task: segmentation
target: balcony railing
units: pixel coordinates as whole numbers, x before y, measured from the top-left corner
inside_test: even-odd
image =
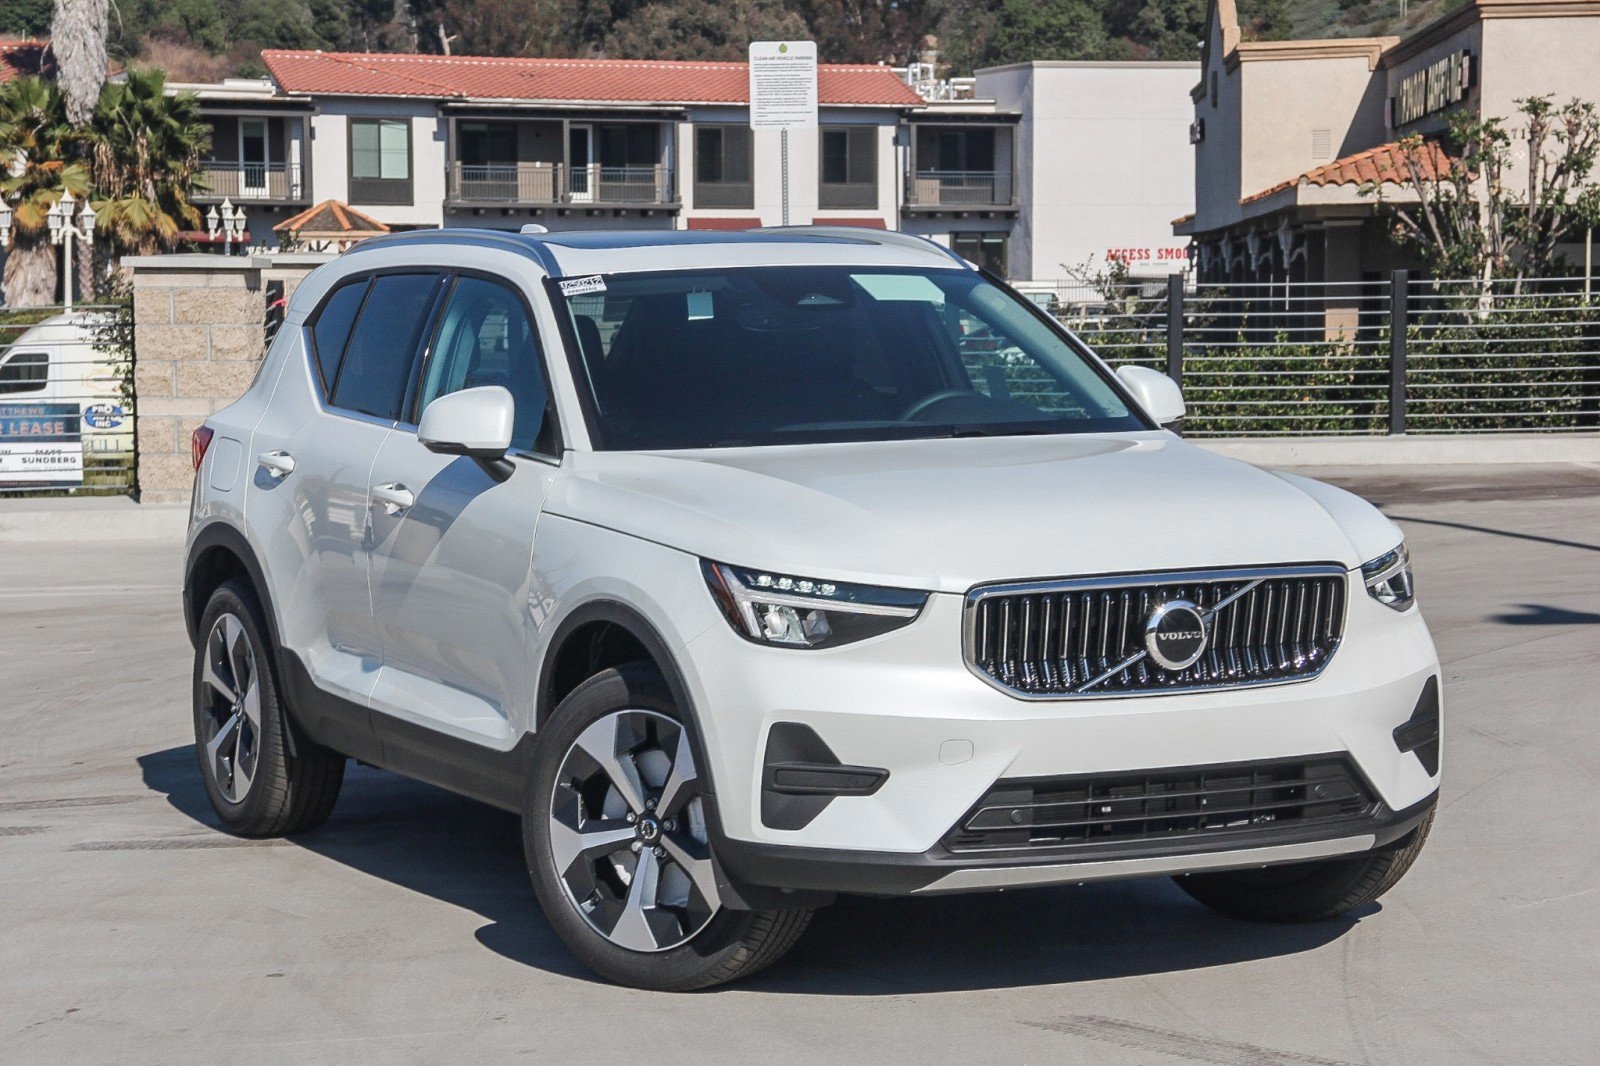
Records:
[[[554,203],[557,199],[559,164],[540,163],[489,164],[485,165],[455,163],[452,167],[450,197],[458,201],[504,203]]]
[[[909,206],[935,207],[950,206],[1011,206],[1014,202],[1012,175],[994,171],[967,171],[931,170],[918,172],[908,179],[906,201]]]
[[[298,201],[304,197],[299,164],[277,163],[247,163],[223,161],[202,161],[201,174],[206,187],[199,195],[212,198],[228,198],[236,202]]]
[[[449,197],[456,202],[481,203],[555,204],[559,203],[664,204],[675,202],[671,168],[663,165],[613,167],[596,164],[568,168],[560,163],[520,163],[480,165],[456,163],[451,165]]]
[[[818,189],[819,207],[826,209],[854,208],[859,209],[875,209],[878,205],[878,193],[877,182],[820,182]]]

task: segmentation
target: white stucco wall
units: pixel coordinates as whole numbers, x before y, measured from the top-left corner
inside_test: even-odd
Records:
[[[878,163],[878,201],[876,209],[819,207],[820,129],[798,129],[789,132],[790,225],[810,224],[815,218],[876,218],[888,228],[896,228],[900,174],[894,139],[899,114],[891,109],[863,108],[824,108],[819,111],[819,123],[825,126],[871,125],[877,129]],[[678,124],[677,168],[679,188],[684,205],[678,226],[686,229],[691,218],[749,218],[763,225],[780,225],[782,220],[782,136],[778,130],[753,130],[752,169],[753,207],[748,210],[699,205],[694,202],[694,126],[698,124],[747,125],[748,109],[741,108],[697,108],[690,112],[690,122]]]
[[[1187,137],[1193,109],[1188,95],[1200,72],[1196,63],[1119,63],[1040,62],[977,72],[977,95],[995,100],[998,108],[1022,112],[1018,135],[1018,188],[1020,215],[1012,234],[1011,271],[1017,280],[1052,281],[1067,278],[1068,269],[1091,263],[1103,267],[1108,253],[1131,253],[1134,273],[1163,273],[1183,268],[1184,261],[1171,253],[1187,243],[1172,236],[1171,220],[1194,209],[1193,155]]]

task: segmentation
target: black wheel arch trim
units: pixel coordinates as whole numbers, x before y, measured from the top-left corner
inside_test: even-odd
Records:
[[[205,605],[193,601],[193,587],[196,566],[201,558],[212,548],[226,548],[240,561],[250,579],[265,615],[274,648],[281,647],[277,615],[261,564],[252,545],[241,531],[224,519],[212,519],[194,534],[186,554],[182,591],[185,625],[192,645],[197,645],[199,640],[198,627]]]

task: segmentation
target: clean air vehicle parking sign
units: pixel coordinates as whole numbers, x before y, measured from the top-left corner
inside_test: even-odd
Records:
[[[41,487],[77,486],[83,482],[83,454],[80,406],[74,403],[17,404],[0,404],[0,484],[24,484]]]

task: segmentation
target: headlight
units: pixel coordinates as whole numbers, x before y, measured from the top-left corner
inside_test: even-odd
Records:
[[[702,569],[712,596],[739,635],[758,643],[799,648],[830,647],[857,641],[908,625],[917,617],[927,598],[926,592],[833,582],[753,570],[702,560]]]
[[[1404,611],[1412,605],[1415,599],[1413,580],[1409,562],[1409,553],[1403,543],[1392,551],[1363,565],[1361,569],[1368,593],[1379,602],[1397,611]]]

